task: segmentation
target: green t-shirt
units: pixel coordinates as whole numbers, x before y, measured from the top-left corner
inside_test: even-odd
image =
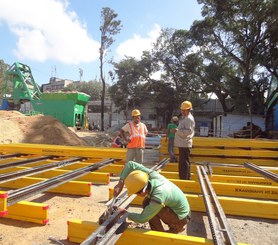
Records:
[[[175,136],[175,132],[174,134],[173,129],[177,128],[177,125],[173,123],[169,123],[167,127],[168,131],[167,136],[168,134],[168,138],[174,138]]]
[[[190,207],[187,199],[184,193],[178,187],[163,176],[158,173],[157,172],[147,168],[142,165],[132,161],[129,161],[125,166],[123,170],[120,175],[120,179],[124,181],[128,174],[135,170],[140,170],[147,173],[149,176],[149,180],[151,184],[151,190],[148,197],[151,199],[150,204],[140,213],[129,212],[128,218],[136,222],[140,223],[144,223],[148,221],[152,218],[165,206],[169,207],[176,213],[180,220],[186,217],[190,212]]]

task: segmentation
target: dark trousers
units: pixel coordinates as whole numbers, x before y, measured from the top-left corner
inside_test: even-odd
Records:
[[[149,223],[151,230],[158,231],[173,233],[177,234],[178,233],[183,231],[184,230],[184,226],[186,225],[190,218],[190,216],[188,216],[180,221],[177,215],[177,214],[172,211],[172,209],[166,206],[161,209],[159,213],[149,220]],[[150,200],[149,198],[145,198],[143,202],[143,208],[144,208],[149,204]],[[161,222],[161,221],[167,225],[169,226],[169,230],[165,230]]]
[[[185,180],[190,180],[190,148],[186,147],[179,147],[179,178]]]

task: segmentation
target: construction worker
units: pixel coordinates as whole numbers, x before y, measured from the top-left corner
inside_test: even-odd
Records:
[[[121,208],[117,209],[123,213],[128,212],[128,217],[131,220],[137,223],[142,223],[149,222],[150,228],[156,231],[164,231],[177,234],[183,231],[185,226],[190,219],[190,206],[184,193],[174,184],[156,171],[147,168],[142,165],[132,161],[129,161],[125,166],[120,175],[120,179],[114,189],[114,198],[122,191],[124,184],[126,187],[129,195],[135,194],[138,196],[145,197],[143,204],[143,209],[141,213],[130,212]],[[165,230],[161,222],[161,221],[168,225],[169,229]]]
[[[127,146],[126,162],[131,161],[135,161],[142,164],[143,162],[144,150],[145,148],[146,136],[148,132],[146,125],[144,123],[140,122],[141,118],[141,114],[139,110],[135,108],[132,112],[132,121],[128,123],[123,126],[120,132],[122,138]],[[128,136],[125,135],[128,134]]]
[[[190,150],[192,147],[195,125],[195,121],[193,116],[190,111],[192,110],[192,105],[190,101],[184,101],[183,103],[182,101],[180,108],[182,116],[181,120],[180,120],[177,128],[173,130],[175,133],[174,146],[178,147],[179,151],[179,178],[181,179],[190,180]]]
[[[174,145],[175,131],[174,133],[173,129],[177,128],[178,123],[178,119],[179,120],[177,116],[173,116],[171,121],[172,122],[167,125],[167,132],[165,141],[167,142],[168,140],[168,152],[170,155],[170,161],[172,162],[176,162],[176,157],[174,153]]]

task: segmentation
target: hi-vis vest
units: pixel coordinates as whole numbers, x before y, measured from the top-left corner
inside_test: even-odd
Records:
[[[127,148],[145,148],[145,144],[146,132],[146,126],[140,122],[138,127],[134,125],[134,123],[133,122],[129,122],[130,130],[131,132],[130,137],[130,141],[127,146]]]

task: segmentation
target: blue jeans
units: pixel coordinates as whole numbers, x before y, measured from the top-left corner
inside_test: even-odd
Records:
[[[168,138],[168,152],[170,155],[171,160],[175,160],[174,147],[174,138]]]

